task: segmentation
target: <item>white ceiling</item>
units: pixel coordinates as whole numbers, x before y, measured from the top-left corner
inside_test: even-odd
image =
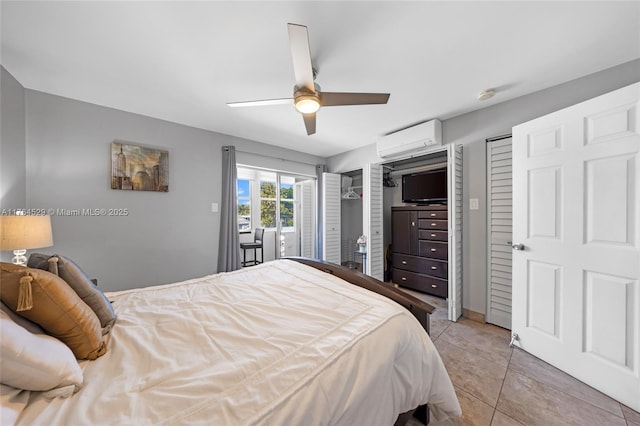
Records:
[[[375,137],[433,118],[445,119],[575,79],[640,57],[640,2],[378,2],[57,2],[1,2],[1,63],[24,87],[327,157],[374,142]],[[325,91],[390,92],[388,105],[333,107],[322,108],[317,115],[317,134],[307,137],[302,118],[291,105],[229,109],[227,102],[292,96],[294,81],[286,24],[290,22],[308,25],[313,63],[319,71],[317,81]],[[496,87],[497,95],[489,101],[476,101],[478,91]]]

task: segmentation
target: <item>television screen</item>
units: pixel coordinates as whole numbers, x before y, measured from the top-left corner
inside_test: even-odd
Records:
[[[447,198],[447,169],[440,169],[417,173],[404,175],[402,177],[402,199],[404,203],[437,203],[446,202]]]

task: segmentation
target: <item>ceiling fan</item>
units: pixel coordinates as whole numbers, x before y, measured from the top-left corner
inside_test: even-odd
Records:
[[[308,31],[306,26],[289,23],[288,27],[290,46],[292,55],[294,72],[296,82],[294,89],[293,98],[285,98],[226,103],[231,107],[267,106],[271,105],[294,104],[297,111],[302,114],[308,136],[314,134],[316,130],[316,113],[321,107],[330,106],[362,105],[373,104],[386,104],[390,95],[386,93],[358,93],[336,92],[324,92],[320,90],[320,86],[314,82],[316,75],[316,71],[312,66],[308,37]]]

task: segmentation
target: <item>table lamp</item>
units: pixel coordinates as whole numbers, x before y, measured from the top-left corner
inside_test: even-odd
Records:
[[[0,250],[5,251],[13,250],[14,255],[12,262],[18,265],[26,265],[27,259],[25,255],[27,250],[37,248],[48,247],[53,245],[51,221],[50,216],[12,215],[14,216],[0,216]]]

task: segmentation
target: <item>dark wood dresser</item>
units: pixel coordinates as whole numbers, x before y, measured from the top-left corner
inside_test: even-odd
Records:
[[[410,206],[392,207],[392,261],[391,278],[394,283],[404,287],[446,298],[448,294],[448,214],[447,205],[433,205],[431,206]]]

